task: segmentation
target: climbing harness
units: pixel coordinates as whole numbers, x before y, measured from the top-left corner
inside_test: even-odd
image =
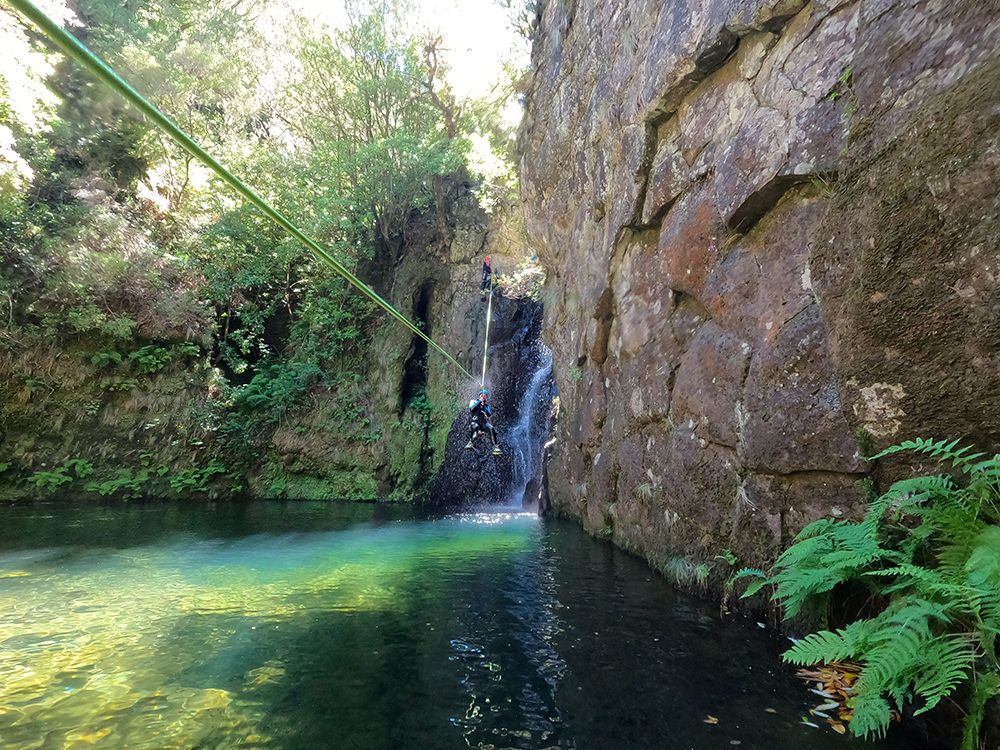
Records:
[[[306,247],[352,285],[443,356],[467,377],[473,377],[456,359],[316,242],[211,156],[184,131],[122,78],[109,66],[74,36],[57,24],[29,0],[10,0],[10,4],[39,28],[49,41],[132,104],[151,120],[154,125],[207,167],[239,194]]]
[[[491,412],[488,403],[479,401],[484,396],[488,399],[490,394],[489,390],[483,387],[476,398],[469,401],[469,411],[471,415],[471,433],[469,441],[465,446],[465,450],[470,450],[474,448],[474,441],[479,434],[484,432],[490,435],[494,443],[492,451],[492,455],[500,455],[501,451],[497,442],[497,434],[490,419]]]

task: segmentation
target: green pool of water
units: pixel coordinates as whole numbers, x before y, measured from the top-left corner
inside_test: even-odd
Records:
[[[524,514],[473,514],[421,519],[405,508],[366,505],[260,503],[243,505],[19,506],[0,508],[0,745],[4,750],[102,748],[446,749],[451,748],[675,748],[679,750],[904,747],[861,743],[800,724],[809,698],[776,658],[782,641],[752,624],[720,623],[713,609],[678,595],[639,561],[587,537],[577,527]]]

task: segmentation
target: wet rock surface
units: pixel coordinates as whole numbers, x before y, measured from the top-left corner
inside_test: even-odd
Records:
[[[371,496],[407,499],[423,496],[445,455],[445,445],[454,418],[480,381],[468,379],[441,355],[426,348],[416,336],[387,317],[379,317],[372,335],[369,356],[362,379],[348,386],[354,390],[360,419],[369,425],[370,439],[363,442],[351,438],[330,414],[324,394],[315,394],[307,410],[277,430],[274,441],[288,474],[305,482],[337,470],[358,472],[370,478]],[[377,291],[411,319],[421,321],[427,333],[472,373],[478,375],[482,357],[486,303],[479,290],[483,255],[493,254],[498,270],[508,272],[525,253],[523,231],[514,211],[505,211],[489,216],[482,210],[467,183],[452,184],[448,197],[447,232],[443,235],[433,216],[415,213],[398,248],[387,248],[359,272]],[[500,316],[499,341],[509,341],[514,323],[514,307]],[[305,486],[316,497],[313,481]]]
[[[864,501],[856,483],[869,471],[860,453],[918,435],[965,437],[994,450],[1000,445],[1000,253],[996,187],[1000,182],[1000,4],[925,0],[616,0],[543,3],[521,146],[523,195],[528,234],[548,272],[545,324],[562,406],[547,476],[552,506],[667,570],[707,563],[717,584],[727,572],[714,555],[729,548],[743,565],[766,564],[810,519],[857,515]]]
[[[551,357],[546,346],[540,340],[543,309],[540,303],[527,299],[515,300],[494,295],[486,387],[490,390],[494,425],[498,432],[501,455],[493,455],[491,441],[487,435],[479,435],[472,449],[465,449],[470,433],[466,404],[479,392],[478,382],[472,384],[463,406],[458,412],[448,434],[442,463],[430,487],[427,500],[430,505],[453,506],[506,505],[516,507],[534,507],[538,500],[542,468],[541,453],[550,432],[554,385],[551,373]],[[483,352],[485,328],[478,341],[478,351]],[[484,321],[487,302],[483,299],[481,313]]]

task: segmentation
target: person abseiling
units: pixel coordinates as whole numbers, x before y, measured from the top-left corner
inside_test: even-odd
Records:
[[[476,438],[482,432],[490,434],[493,445],[493,454],[498,456],[501,452],[498,443],[497,432],[491,421],[492,412],[488,401],[490,392],[484,388],[479,393],[476,399],[470,400],[469,407],[470,419],[470,438],[464,449],[472,449]]]
[[[490,290],[493,280],[494,273],[492,268],[490,255],[486,255],[484,259],[482,272],[481,293],[485,294]]]

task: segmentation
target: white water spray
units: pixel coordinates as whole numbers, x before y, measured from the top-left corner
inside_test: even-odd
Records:
[[[543,387],[548,383],[552,373],[552,353],[546,346],[538,345],[539,359],[537,368],[528,387],[524,393],[518,409],[518,422],[511,428],[507,442],[511,449],[512,457],[513,480],[507,501],[507,505],[521,506],[524,500],[524,494],[529,482],[537,476],[541,466],[543,448],[540,440],[532,437],[536,423],[537,402]],[[539,418],[548,418],[540,415]]]

